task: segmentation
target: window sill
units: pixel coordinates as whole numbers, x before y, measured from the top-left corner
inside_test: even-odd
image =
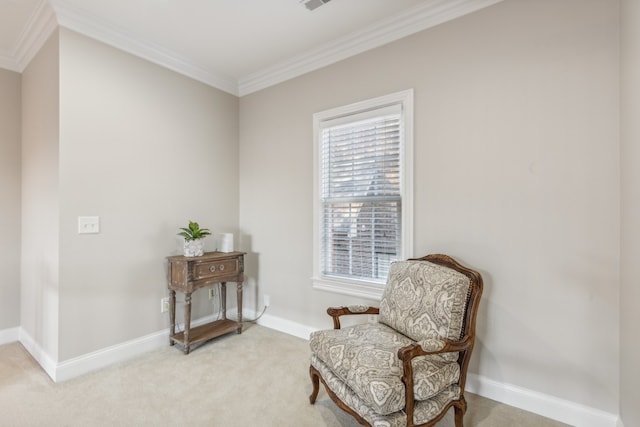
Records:
[[[368,282],[364,281],[331,279],[323,277],[312,277],[312,287],[315,289],[352,296],[378,301],[381,300],[385,285],[380,283]]]

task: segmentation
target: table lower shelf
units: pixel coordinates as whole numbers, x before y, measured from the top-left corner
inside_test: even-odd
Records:
[[[221,319],[189,329],[189,340],[188,345],[199,343],[234,331],[241,332],[241,324],[235,321],[227,319]],[[184,332],[181,332],[171,336],[171,340],[175,343],[186,345],[184,337]]]

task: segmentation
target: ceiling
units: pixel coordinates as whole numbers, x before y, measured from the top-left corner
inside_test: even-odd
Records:
[[[58,24],[166,67],[233,94],[241,96],[267,87],[493,4],[502,0],[332,0],[312,11],[306,8],[302,0],[0,0],[0,67],[19,72],[23,70]]]

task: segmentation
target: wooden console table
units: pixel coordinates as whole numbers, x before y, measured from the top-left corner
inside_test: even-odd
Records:
[[[201,342],[235,331],[239,334],[242,332],[242,292],[244,276],[244,252],[232,252],[228,253],[216,252],[209,252],[197,257],[173,256],[167,257],[168,263],[168,287],[170,291],[170,345],[177,343],[183,344],[184,354],[189,354],[191,345]],[[222,319],[211,322],[191,329],[191,295],[195,290],[218,283],[221,284]],[[237,282],[237,321],[227,319],[226,312],[226,282]],[[175,321],[176,291],[185,293],[184,332],[175,333]]]

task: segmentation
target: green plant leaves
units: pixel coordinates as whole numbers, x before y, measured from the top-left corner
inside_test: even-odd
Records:
[[[189,241],[203,238],[211,234],[210,230],[205,228],[201,229],[198,223],[190,220],[187,228],[181,227],[178,229],[182,231],[176,235],[180,235],[187,241]]]

